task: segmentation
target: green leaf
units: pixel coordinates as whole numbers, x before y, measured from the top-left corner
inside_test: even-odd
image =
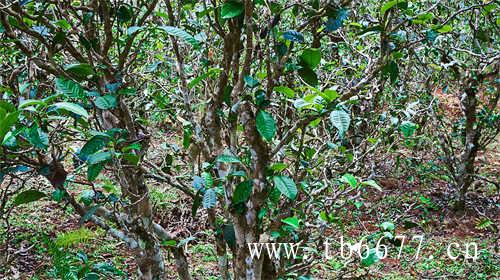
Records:
[[[377,184],[376,181],[372,180],[367,180],[369,181],[365,181],[360,184],[364,185],[369,186],[374,188],[379,191],[383,191],[380,185]]]
[[[112,156],[112,153],[109,151],[105,151],[107,152],[100,152],[89,155],[87,162],[89,165],[93,165],[95,164],[104,162],[110,160]]]
[[[83,190],[80,195],[80,201],[84,203],[87,206],[91,205],[94,200],[95,196],[95,194],[93,190],[92,190],[86,189],[88,190]]]
[[[259,84],[259,80],[256,79],[248,75],[245,75],[244,78],[245,85],[246,85],[251,88],[253,88]]]
[[[240,159],[236,156],[233,155],[228,152],[223,154],[222,154],[218,156],[216,160],[217,162],[230,163],[241,163]]]
[[[191,143],[191,141],[193,133],[193,128],[191,123],[188,122],[183,125],[183,147],[184,149],[188,149]]]
[[[206,190],[203,196],[202,204],[204,208],[208,209],[213,208],[216,204],[217,200],[216,197],[216,193],[214,189],[212,188]]]
[[[347,19],[349,15],[349,10],[341,8],[340,8],[330,15],[326,24],[326,30],[330,32],[332,32],[341,28],[344,23]]]
[[[5,137],[10,130],[13,125],[17,122],[19,115],[19,111],[14,111],[16,112],[5,113],[0,115],[0,141],[2,144]]]
[[[417,125],[414,123],[407,121],[403,121],[399,128],[405,138],[407,138],[413,135],[417,128]]]
[[[293,30],[287,30],[289,31],[285,31],[282,36],[283,36],[284,39],[287,40],[295,42],[302,42],[304,41],[304,37],[300,32]]]
[[[40,128],[36,125],[33,125],[28,131],[28,141],[35,147],[41,149],[45,149],[47,148],[49,144],[48,135]]]
[[[139,31],[143,30],[145,28],[141,26],[132,26],[128,28],[127,29],[127,35],[130,36]]]
[[[32,190],[27,190],[20,193],[15,197],[13,204],[17,206],[23,204],[29,203],[35,201],[36,201],[46,196],[45,193],[41,192],[37,190],[31,189]]]
[[[348,129],[350,124],[350,119],[351,121],[349,114],[342,110],[331,111],[329,118],[333,126],[336,127],[339,133],[340,138],[343,138],[344,134],[346,133]]]
[[[233,224],[225,224],[222,231],[223,233],[223,238],[226,242],[229,247],[233,249],[236,247],[236,240],[234,226]]]
[[[390,60],[382,69],[382,75],[386,77],[389,76],[391,83],[393,84],[397,81],[399,74],[399,68],[397,64],[394,60]]]
[[[314,70],[310,68],[307,66],[305,66],[298,70],[298,73],[301,78],[308,84],[312,86],[316,86],[319,82],[317,75]]]
[[[87,177],[88,181],[93,182],[98,176],[104,167],[104,164],[100,163],[92,165],[88,165],[87,170]]]
[[[106,95],[98,97],[95,100],[95,104],[97,108],[104,110],[112,109],[116,107],[117,105],[117,99],[115,96],[111,95]]]
[[[83,79],[87,78],[89,76],[94,74],[94,72],[91,65],[84,63],[78,63],[74,64],[71,64],[64,67],[64,70],[69,73],[75,76],[76,78]]]
[[[276,188],[284,195],[288,198],[292,200],[296,199],[297,193],[297,188],[293,180],[287,176],[281,175],[277,176],[273,176],[272,180]]]
[[[299,227],[299,220],[295,217],[289,217],[284,219],[283,218],[282,222],[293,227],[294,229],[298,229]]]
[[[53,191],[51,196],[52,196],[53,199],[57,202],[61,202],[66,195],[66,194],[65,190],[57,189]]]
[[[287,164],[280,162],[276,163],[274,163],[274,164],[270,166],[270,169],[275,172],[280,172],[287,168],[288,166]]]
[[[257,130],[262,137],[267,141],[271,141],[274,136],[275,136],[276,130],[276,124],[274,119],[271,114],[268,113],[262,110],[259,110],[256,117],[256,126]]]
[[[63,29],[68,30],[72,27],[71,26],[66,20],[62,19],[60,20],[56,20],[58,21],[54,22],[54,25],[61,27]]]
[[[321,52],[319,49],[315,48],[310,48],[303,50],[303,51],[300,57],[311,69],[315,69],[320,63],[321,59]]]
[[[228,1],[222,5],[221,12],[221,17],[224,19],[228,19],[236,17],[242,14],[244,10],[244,6],[243,3],[235,1]]]
[[[127,154],[123,154],[123,158],[129,163],[132,165],[133,165],[137,166],[140,160],[140,157],[138,155],[131,153],[125,153]]]
[[[380,260],[378,256],[377,251],[375,248],[373,248],[369,250],[369,253],[367,257],[362,259],[361,260],[361,264],[362,266],[367,267],[372,265]],[[365,253],[363,252],[363,254],[367,254]]]
[[[58,109],[62,109],[73,113],[82,117],[85,119],[87,119],[89,118],[89,114],[88,113],[84,108],[77,104],[68,102],[60,102],[53,104],[51,107]]]
[[[381,13],[381,15],[383,15],[388,11],[393,8],[396,7],[403,9],[407,9],[408,7],[408,2],[406,1],[398,0],[394,0],[388,2],[382,6],[380,11]]]
[[[32,106],[42,105],[46,105],[46,102],[42,101],[44,100],[30,99],[26,99],[28,100],[24,100],[19,104],[18,108],[21,109]]]
[[[324,91],[319,94],[322,98],[324,98],[327,102],[331,102],[339,97],[338,91],[330,89],[325,89]]]
[[[55,80],[57,92],[58,91],[66,95],[68,95],[72,97],[83,98],[85,97],[85,91],[80,85],[80,84],[74,81],[62,78],[58,78]]]
[[[66,248],[73,245],[87,242],[95,237],[94,233],[88,229],[83,227],[76,230],[72,230],[62,233],[58,234],[54,242],[57,247],[64,247]]]
[[[116,15],[117,13],[118,20],[120,23],[124,23],[129,21],[132,19],[133,13],[132,7],[131,7],[127,5],[121,5],[118,9]]]
[[[436,30],[440,33],[447,33],[452,31],[453,30],[452,26],[448,25],[443,25],[445,26],[442,26]]]
[[[214,186],[214,183],[212,175],[208,172],[203,172],[201,175],[201,176],[203,179],[203,183],[206,188],[210,188]]]
[[[247,181],[242,182],[237,185],[233,194],[232,201],[234,203],[245,203],[249,198],[251,194],[253,186],[253,184],[251,180],[247,180]]]
[[[380,228],[384,231],[392,231],[396,228],[395,227],[394,223],[390,222],[384,222],[380,224]]]
[[[184,30],[176,27],[170,26],[160,26],[159,28],[164,31],[169,35],[178,37],[184,40],[190,44],[195,48],[199,48],[199,42],[191,35]]]
[[[192,209],[191,208],[192,216],[195,217],[197,212],[197,211],[202,203],[202,197],[200,195],[200,191],[199,189],[195,196],[193,200]]]
[[[352,187],[356,187],[358,185],[356,177],[355,178],[352,174],[346,173],[341,177],[341,181],[346,183],[350,185]]]
[[[283,86],[277,86],[273,88],[274,91],[285,95],[285,96],[289,98],[293,98],[295,95],[295,94],[294,90],[290,89],[289,87]]]
[[[93,154],[105,147],[110,140],[110,136],[106,135],[99,134],[94,136],[83,146],[78,154],[79,158],[83,160],[87,159],[89,155]]]

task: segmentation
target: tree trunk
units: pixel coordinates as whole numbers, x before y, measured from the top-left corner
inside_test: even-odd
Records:
[[[476,122],[476,113],[477,101],[476,92],[477,90],[475,81],[473,81],[471,85],[466,88],[464,97],[462,99],[462,108],[465,115],[465,146],[461,158],[461,163],[458,169],[457,183],[459,189],[458,200],[455,206],[456,210],[461,211],[465,209],[466,196],[467,192],[474,180],[474,172],[475,174],[474,166],[479,144],[479,137],[480,135],[479,128],[474,127]]]

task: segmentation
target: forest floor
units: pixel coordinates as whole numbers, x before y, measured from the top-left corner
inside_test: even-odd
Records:
[[[369,267],[361,267],[358,258],[345,267],[346,261],[337,255],[329,259],[320,259],[311,269],[313,279],[333,279],[343,274],[348,279],[500,279],[499,202],[498,190],[480,184],[470,192],[467,212],[457,214],[451,207],[453,189],[449,184],[439,179],[424,179],[399,174],[379,180],[383,192],[371,191],[362,197],[362,205],[350,205],[342,218],[344,231],[327,232],[333,240],[341,232],[345,240],[354,243],[362,237],[378,232],[380,223],[390,221],[396,224],[395,234],[405,236],[409,239],[422,235],[424,239],[417,258],[418,239],[403,246],[399,257],[399,247],[391,246],[388,257]],[[0,227],[0,253],[8,250],[10,258],[9,265],[0,268],[0,279],[54,279],[53,271],[55,256],[50,254],[45,237],[54,238],[60,233],[80,228],[80,219],[69,206],[63,210],[57,202],[47,199],[15,208],[10,221],[9,235]],[[191,215],[191,201],[174,190],[164,190],[160,184],[151,183],[151,194],[160,222],[176,235],[189,239],[187,254],[194,279],[217,279],[217,258],[213,244],[213,233],[209,230],[200,230],[206,222],[205,216],[199,214],[195,219]],[[68,264],[75,267],[111,264],[118,270],[110,270],[109,279],[133,279],[136,270],[131,252],[123,244],[105,235],[103,231],[88,223],[86,224],[95,234],[92,240],[66,249],[65,257]],[[488,152],[479,156],[479,163],[494,169],[500,167],[500,150],[497,144]],[[477,260],[466,259],[465,245],[474,241],[478,245]],[[172,273],[171,279],[176,279],[174,260],[167,255],[167,271]],[[50,190],[35,177],[32,182],[34,188]],[[456,260],[451,259],[446,249],[451,246],[451,256],[458,256]],[[297,279],[293,275],[288,279]]]

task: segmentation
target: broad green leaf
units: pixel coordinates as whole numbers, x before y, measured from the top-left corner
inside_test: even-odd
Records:
[[[244,78],[245,85],[246,85],[251,88],[253,88],[259,84],[259,80],[256,79],[248,75],[245,75]]]
[[[290,217],[283,219],[282,222],[293,227],[294,229],[298,229],[299,227],[299,222],[298,218],[294,217]]]
[[[117,99],[115,96],[111,95],[106,95],[98,97],[95,100],[95,104],[97,108],[104,110],[112,109],[116,107],[117,105]]]
[[[398,0],[394,0],[388,2],[382,6],[380,11],[381,13],[381,15],[383,15],[388,11],[396,6],[402,9],[407,9],[408,5],[408,2],[406,1]]]
[[[399,128],[405,138],[411,137],[413,135],[417,128],[417,125],[414,123],[407,121],[403,121]]]
[[[133,13],[132,7],[127,5],[122,5],[118,8],[117,13],[118,20],[120,23],[124,23],[129,21],[132,19]]]
[[[305,66],[298,70],[298,73],[301,78],[309,85],[312,86],[316,86],[319,82],[318,77],[314,70],[310,68],[307,66]]]
[[[195,217],[198,210],[202,203],[202,198],[200,194],[200,191],[198,191],[195,196],[193,200],[192,209],[191,208],[192,216]]]
[[[89,118],[89,114],[88,113],[84,108],[77,104],[68,102],[60,102],[53,104],[51,107],[58,109],[62,109],[73,113],[82,117],[85,119],[87,119]]]
[[[17,121],[19,116],[19,112],[18,111],[6,113],[5,109],[0,109],[4,111],[3,114],[0,114],[0,141],[2,144],[5,137],[10,130],[13,125],[18,122]]]
[[[293,30],[288,30],[290,31],[285,31],[282,36],[283,36],[284,39],[287,40],[295,42],[302,42],[304,41],[304,37],[300,32]]]
[[[346,183],[350,185],[352,187],[356,187],[358,184],[356,177],[355,178],[352,174],[346,173],[341,177],[341,181]]]
[[[104,167],[104,164],[102,163],[97,163],[99,164],[88,165],[87,170],[87,177],[88,181],[93,182],[98,176]]]
[[[201,176],[203,179],[203,185],[207,188],[212,188],[214,185],[214,181],[212,175],[208,172],[203,172],[201,175]]]
[[[232,199],[233,203],[243,203],[247,201],[251,194],[253,186],[253,184],[251,180],[247,180],[238,184],[235,189]]]
[[[58,20],[54,22],[54,25],[61,27],[63,29],[68,30],[72,27],[71,26],[66,20],[62,19],[60,20]]]
[[[89,206],[93,203],[95,196],[95,194],[93,190],[87,189],[88,190],[83,190],[80,195],[80,199],[79,200],[87,206]]]
[[[223,238],[226,242],[229,247],[233,249],[236,247],[236,240],[234,226],[233,224],[225,224],[223,227]]]
[[[391,83],[393,84],[397,81],[399,74],[399,68],[397,63],[393,60],[390,60],[382,69],[382,75],[390,78]]]
[[[361,261],[361,265],[365,267],[371,266],[372,265],[380,260],[378,256],[377,250],[375,248],[371,248],[373,249],[370,249],[367,257],[362,259]],[[363,256],[367,255],[366,254],[366,252],[362,252]]]
[[[230,163],[239,163],[241,162],[239,158],[237,156],[233,155],[228,152],[223,154],[222,154],[218,156],[216,160],[217,162]]]
[[[374,188],[379,191],[383,191],[380,185],[377,184],[376,181],[372,180],[367,180],[369,181],[365,181],[360,184],[364,185],[369,186]]]
[[[89,155],[93,154],[105,147],[110,140],[110,136],[104,135],[99,134],[94,136],[83,146],[78,154],[79,158],[83,160],[87,159]]]
[[[36,125],[34,125],[28,130],[27,135],[28,141],[35,147],[41,149],[45,149],[48,147],[49,143],[48,135],[40,128]]]
[[[217,200],[216,197],[216,193],[214,189],[212,188],[210,188],[206,190],[203,196],[202,204],[204,208],[208,209],[213,208],[216,204]]]
[[[162,243],[163,246],[171,247],[175,247],[177,245],[177,241],[173,239],[171,240],[163,240]]]
[[[53,191],[51,196],[52,196],[53,199],[57,202],[61,202],[66,195],[66,194],[65,190],[57,189]]]
[[[339,96],[338,92],[335,90],[329,89],[325,89],[324,91],[320,93],[320,96],[326,100],[328,102],[330,102],[338,98]]]
[[[94,74],[94,72],[91,66],[91,65],[84,63],[77,63],[75,64],[71,64],[64,67],[64,70],[69,73],[75,76],[76,78],[83,79],[87,78],[89,76]]]
[[[284,163],[278,162],[279,163],[275,163],[269,167],[272,171],[276,172],[280,172],[287,168],[288,166],[288,165]]]
[[[342,110],[331,111],[329,118],[333,126],[336,127],[339,133],[340,138],[343,138],[344,134],[346,133],[348,129],[350,124],[350,119],[351,121],[349,114]]]
[[[19,104],[18,108],[21,109],[32,106],[43,105],[47,105],[47,103],[42,100],[34,99],[26,99],[28,100],[24,100]]]
[[[271,114],[268,113],[262,110],[259,110],[256,117],[256,126],[257,130],[262,137],[267,141],[271,141],[274,136],[275,136],[276,130],[276,124],[274,119]]]
[[[173,26],[160,26],[159,28],[164,31],[169,35],[178,37],[184,40],[190,44],[195,48],[199,48],[199,42],[191,35],[184,30]]]
[[[244,6],[243,3],[235,1],[228,1],[222,5],[221,12],[221,17],[224,19],[228,19],[236,17],[242,14],[244,10]]]
[[[13,204],[17,206],[23,204],[29,203],[35,201],[36,201],[46,196],[45,193],[41,192],[37,190],[31,189],[32,190],[27,190],[20,193],[16,196],[13,202]]]
[[[449,25],[445,25],[443,26],[442,26],[436,30],[440,33],[447,33],[452,31],[454,29]]]
[[[272,179],[275,186],[280,192],[288,198],[292,200],[296,199],[297,193],[298,193],[297,188],[293,180],[287,176],[281,175],[277,176],[273,176]]]
[[[110,160],[112,156],[112,153],[109,151],[105,151],[107,152],[100,152],[89,155],[87,161],[89,165],[92,165],[104,162]]]
[[[283,86],[277,86],[273,88],[274,91],[285,95],[286,97],[290,98],[294,98],[295,94],[294,90],[290,89],[289,87]]]
[[[310,48],[303,50],[303,51],[300,57],[311,69],[315,69],[320,63],[321,59],[321,52],[319,49],[315,48]]]
[[[58,78],[55,80],[56,84],[56,90],[66,95],[68,95],[72,97],[83,98],[85,97],[85,91],[81,86],[80,84],[74,81],[62,78]]]
[[[187,122],[184,124],[183,125],[183,147],[184,149],[188,149],[191,143],[191,141],[193,133],[193,128],[191,123]]]
[[[143,30],[145,28],[141,26],[132,26],[128,28],[127,29],[127,35],[130,36],[139,31]]]
[[[125,159],[129,164],[137,166],[139,164],[140,158],[139,156],[133,153],[127,153],[123,154],[123,159]]]
[[[395,227],[394,223],[390,222],[384,222],[380,224],[380,228],[384,231],[392,231],[396,228]]]
[[[341,8],[336,10],[334,14],[328,18],[328,20],[326,24],[326,30],[330,32],[337,30],[341,27],[347,19],[349,15],[349,11],[346,9]]]

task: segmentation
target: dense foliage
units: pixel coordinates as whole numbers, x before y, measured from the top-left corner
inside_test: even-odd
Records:
[[[497,44],[499,20],[497,1],[308,1],[170,1],[85,1],[0,1],[1,44],[0,159],[1,202],[0,213],[6,226],[13,208],[42,199],[51,199],[81,215],[80,223],[99,227],[128,246],[133,251],[139,279],[163,279],[174,272],[165,270],[165,253],[173,254],[179,279],[191,279],[183,238],[169,231],[170,220],[159,220],[161,211],[152,195],[154,184],[189,199],[192,215],[213,234],[220,279],[275,279],[289,275],[307,277],[321,252],[308,252],[313,257],[293,260],[250,257],[248,242],[299,242],[320,247],[331,232],[343,232],[343,215],[348,207],[363,207],[362,199],[384,191],[378,180],[391,176],[421,181],[442,180],[456,189],[450,201],[457,212],[467,210],[467,192],[475,185],[498,188],[498,173],[479,172],[476,157],[490,145],[497,145],[500,128],[498,77],[500,55]],[[92,266],[84,255],[78,257],[84,265],[77,271],[69,267],[78,258],[64,251],[65,246],[90,239],[92,233],[81,229],[45,242],[57,268],[54,276],[64,279],[121,276],[123,271]],[[360,264],[367,267],[379,260],[373,253]],[[33,178],[44,178],[51,186],[50,192],[39,182],[28,182]],[[454,108],[447,106],[452,97],[459,101]],[[389,233],[397,220],[383,228]]]

